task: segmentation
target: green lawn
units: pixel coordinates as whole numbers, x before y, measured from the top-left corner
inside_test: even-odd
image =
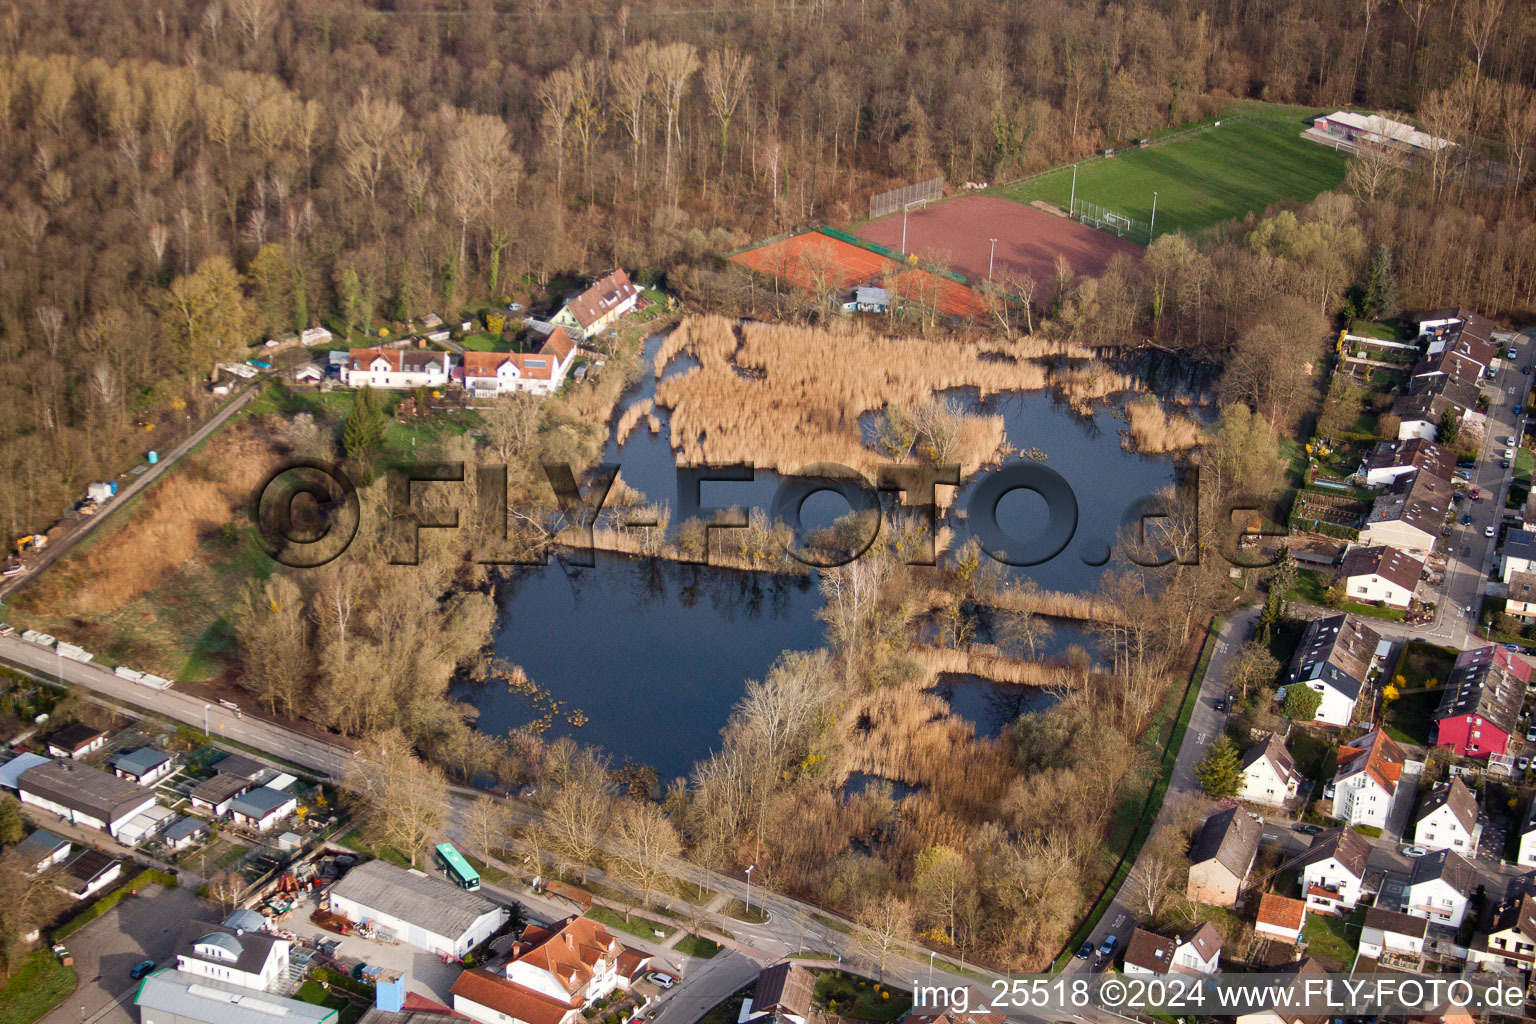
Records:
[[[767,920],[761,905],[754,903],[749,909],[741,900],[733,899],[725,905],[720,912],[724,915],[732,918],[750,923],[762,924]]]
[[[1367,908],[1361,906],[1349,918],[1342,918],[1322,913],[1309,914],[1303,932],[1303,939],[1307,947],[1307,953],[1338,966],[1348,966],[1353,963],[1365,914]]]
[[[1453,668],[1458,652],[1414,639],[1407,644],[1397,667],[1396,674],[1403,676],[1403,689],[1417,689],[1444,684]]]
[[[360,830],[354,830],[337,840],[342,846],[355,852],[381,859],[401,867],[410,868],[410,862],[407,856],[391,847],[383,846],[371,846],[363,839]]]
[[[338,1011],[339,1024],[351,1024],[360,1019],[365,1011],[363,1007],[334,990],[328,991],[321,986],[319,982],[309,979],[301,985],[296,995],[300,1001]]]
[[[1412,326],[1400,321],[1385,322],[1356,319],[1350,322],[1348,330],[1351,335],[1390,341],[1411,342],[1418,336]]]
[[[676,929],[671,926],[631,913],[627,920],[622,914],[605,906],[593,906],[586,916],[610,927],[650,940],[657,940],[656,931],[663,932],[662,938],[669,937]]]
[[[40,950],[28,956],[0,991],[0,1024],[30,1024],[40,1018],[75,990],[78,980],[74,967],[65,966],[48,950]]]
[[[717,943],[707,938],[689,934],[678,941],[673,948],[686,955],[702,959],[710,959],[719,953],[722,947]]]
[[[513,350],[513,345],[500,335],[483,332],[479,332],[464,336],[460,342],[467,350],[487,352],[509,352]]]
[[[1145,222],[1151,218],[1154,190],[1157,194],[1156,228],[1164,233],[1181,231],[1191,234],[1278,202],[1310,199],[1341,184],[1347,166],[1343,154],[1300,138],[1304,126],[1299,119],[1279,121],[1231,121],[1177,141],[1145,149],[1124,150],[1112,158],[1082,163],[1077,170],[1076,196]],[[1066,209],[1072,196],[1073,169],[1068,166],[1015,185],[999,187],[998,193],[1021,202],[1042,199]]]
[[[815,1002],[840,1016],[875,1021],[892,1021],[904,1014],[913,1004],[910,994],[847,972],[835,970],[822,972],[818,977],[814,992]]]

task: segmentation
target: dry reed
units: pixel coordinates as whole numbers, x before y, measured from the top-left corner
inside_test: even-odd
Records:
[[[618,419],[615,430],[616,443],[622,445],[642,419],[650,418],[653,422],[656,420],[652,412],[653,400],[648,398],[633,403],[625,409]],[[659,429],[659,421],[653,429]]]
[[[1066,668],[1026,659],[1011,658],[989,645],[973,645],[963,649],[923,646],[914,646],[910,652],[931,674],[970,674],[999,683],[1025,685],[1065,690],[1081,676]]]
[[[1030,613],[1052,618],[1107,622],[1122,622],[1126,616],[1111,603],[1093,595],[1061,592],[1036,588],[1017,589],[1004,587],[980,598],[979,603],[989,608]],[[952,603],[952,594],[936,586],[926,596],[926,611]]]
[[[1083,365],[1059,372],[1053,378],[1054,385],[1075,411],[1082,415],[1091,415],[1094,403],[1113,395],[1137,390],[1140,384],[1134,376],[1116,370],[1101,361],[1093,361]]]
[[[1126,411],[1129,429],[1122,443],[1125,449],[1145,453],[1161,453],[1197,447],[1201,439],[1201,429],[1198,423],[1184,416],[1168,413],[1155,396],[1147,395],[1127,404]]]
[[[748,462],[793,473],[815,462],[837,462],[871,474],[881,459],[862,444],[859,417],[892,404],[914,409],[944,389],[974,387],[983,395],[1044,388],[1048,383],[1047,371],[1022,353],[1040,350],[1029,342],[976,344],[876,337],[859,328],[840,333],[769,324],[736,325],[721,316],[687,318],[674,330],[658,355],[657,366],[680,351],[689,351],[701,365],[663,379],[657,386],[657,404],[672,409],[671,436],[685,462]],[[969,416],[955,458],[968,476],[994,457],[1004,441],[1001,416]]]

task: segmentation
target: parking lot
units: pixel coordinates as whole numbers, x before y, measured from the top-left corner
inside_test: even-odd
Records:
[[[67,938],[64,943],[74,956],[74,965],[79,978],[79,988],[42,1020],[46,1024],[137,1024],[138,1015],[131,1001],[138,986],[128,975],[133,966],[147,957],[166,967],[186,922],[199,919],[214,920],[215,908],[198,900],[193,888],[164,889],[154,884],[123,900],[113,909]]]
[[[332,940],[339,942],[335,958],[349,964],[358,961],[402,972],[406,977],[406,990],[416,992],[448,1005],[452,1003],[449,990],[462,968],[456,964],[445,964],[432,952],[402,943],[392,945],[352,935],[342,936],[325,930],[310,922],[309,916],[317,907],[316,894],[306,894],[303,900],[294,907],[289,918],[278,923],[277,928],[291,930],[298,937],[319,941]]]

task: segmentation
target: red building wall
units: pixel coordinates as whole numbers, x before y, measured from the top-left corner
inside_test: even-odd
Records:
[[[1437,745],[1452,748],[1457,755],[1473,757],[1486,757],[1492,754],[1503,754],[1507,752],[1510,738],[1503,730],[1484,719],[1475,727],[1472,723],[1473,715],[1462,715],[1438,720]],[[1475,740],[1471,734],[1475,731],[1481,734]]]

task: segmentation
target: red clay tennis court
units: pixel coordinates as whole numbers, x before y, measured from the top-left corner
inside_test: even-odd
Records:
[[[732,261],[802,288],[813,289],[822,281],[826,287],[841,290],[863,283],[877,283],[887,270],[899,268],[900,264],[879,254],[820,232],[808,232],[764,245],[730,257]],[[904,269],[896,279],[897,293],[910,300],[932,297],[940,310],[949,315],[975,318],[986,314],[985,306],[973,290],[954,280],[919,269]]]
[[[1143,251],[1137,244],[1004,198],[975,195],[939,202],[906,214],[906,252],[948,254],[947,265],[974,283],[987,280],[990,238],[996,238],[995,272],[1006,269],[1027,274],[1039,282],[1055,277],[1057,254],[1064,256],[1075,274],[1099,277],[1118,252],[1139,259]],[[897,213],[866,224],[852,232],[862,239],[895,249],[901,248],[903,230],[902,215]]]

